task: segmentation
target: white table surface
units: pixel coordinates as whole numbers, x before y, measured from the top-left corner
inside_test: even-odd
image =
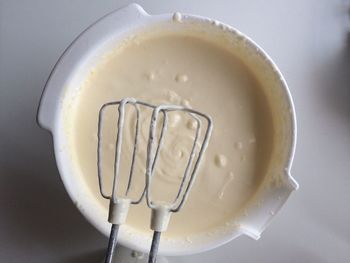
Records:
[[[298,144],[292,173],[300,184],[300,190],[294,193],[259,241],[242,237],[218,249],[202,254],[180,258],[173,258],[171,262],[240,262],[278,263],[305,262],[350,262],[350,47],[349,1],[343,0],[255,0],[185,1],[145,1],[138,1],[150,14],[178,11],[198,14],[215,18],[234,26],[251,37],[268,52],[280,68],[288,83],[295,102],[298,122]],[[60,180],[53,156],[51,136],[36,125],[35,118],[38,102],[45,82],[58,57],[70,42],[87,26],[101,16],[128,3],[130,1],[105,0],[101,1],[73,0],[48,1],[42,0],[22,1],[0,0],[0,262],[30,262],[90,263],[99,262],[107,240],[89,224],[75,208],[68,197]]]

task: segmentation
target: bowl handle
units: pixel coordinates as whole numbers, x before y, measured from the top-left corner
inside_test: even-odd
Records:
[[[85,43],[89,43],[88,38],[85,33],[89,31],[93,34],[93,31],[98,31],[101,25],[100,21],[105,20],[113,21],[112,25],[114,26],[119,24],[124,25],[136,20],[141,19],[149,15],[140,5],[133,3],[119,9],[115,10],[96,21],[81,33],[68,47],[61,56],[52,71],[46,83],[42,94],[40,100],[36,119],[39,126],[50,131],[54,131],[54,125],[57,119],[57,115],[61,107],[61,103],[65,87],[58,79],[67,77],[70,72],[65,72],[59,65],[65,64],[63,65],[71,64],[70,59],[66,55],[70,53],[75,49],[75,51],[81,49],[81,43],[86,46]]]

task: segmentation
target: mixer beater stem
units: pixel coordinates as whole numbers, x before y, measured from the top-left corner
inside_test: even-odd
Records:
[[[105,263],[112,263],[113,261],[113,257],[115,254],[115,250],[117,243],[117,238],[119,229],[119,225],[117,224],[112,224],[109,240],[106,256],[105,261]]]
[[[152,239],[152,243],[149,255],[148,263],[156,263],[156,261],[158,250],[159,245],[160,241],[161,233],[160,231],[154,231],[153,237]]]

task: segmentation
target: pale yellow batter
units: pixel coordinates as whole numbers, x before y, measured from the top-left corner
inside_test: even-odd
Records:
[[[71,135],[72,155],[91,189],[107,209],[108,202],[100,197],[96,171],[96,152],[98,111],[103,103],[128,97],[132,97],[154,103],[180,104],[207,113],[213,118],[214,124],[213,134],[198,176],[189,198],[183,209],[172,217],[166,236],[179,236],[209,232],[233,219],[237,214],[242,212],[264,177],[271,156],[273,136],[273,130],[270,110],[260,85],[247,67],[228,50],[202,36],[176,33],[150,34],[142,38],[125,43],[106,56],[86,78],[80,92],[71,108],[72,125],[68,128]],[[169,198],[174,192],[174,186],[180,181],[192,142],[195,124],[180,114],[172,114],[167,140],[159,160],[156,175],[156,197]],[[141,231],[149,231],[150,211],[143,202],[143,206],[132,206],[126,223]],[[134,131],[133,121],[135,116],[129,113],[126,122],[121,174],[126,174],[131,155],[131,147]],[[115,130],[104,131],[104,170],[110,178],[112,167]],[[133,194],[139,193],[142,188],[145,148],[142,147],[138,160],[136,180],[141,184],[133,188]],[[141,144],[144,145],[148,135],[147,113],[143,117]],[[117,124],[109,111],[107,127],[112,128]]]

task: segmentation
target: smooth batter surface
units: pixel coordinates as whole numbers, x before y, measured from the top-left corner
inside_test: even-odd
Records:
[[[184,105],[209,114],[214,119],[214,131],[197,179],[186,204],[179,213],[172,216],[167,236],[187,236],[211,231],[229,221],[244,210],[244,206],[252,196],[263,179],[271,155],[273,132],[269,108],[259,84],[248,68],[229,51],[218,45],[199,36],[191,36],[184,33],[164,33],[133,41],[116,49],[105,57],[88,75],[72,107],[72,125],[70,126],[72,154],[91,190],[107,209],[109,203],[101,198],[98,189],[96,169],[96,152],[98,111],[103,103],[128,97],[132,97],[149,102],[177,104]],[[181,178],[187,160],[194,134],[195,124],[181,114],[172,114],[167,139],[159,160],[155,177],[155,198],[171,198]],[[108,114],[104,134],[104,172],[110,178],[113,165],[116,117],[111,110]],[[132,189],[134,196],[142,189],[144,180],[145,144],[148,134],[148,118],[146,112],[143,116],[140,154],[138,155],[136,182],[140,183]],[[134,114],[130,108],[126,121],[121,174],[126,175],[129,167],[134,131]],[[127,223],[136,229],[145,232],[149,231],[150,212],[143,201],[142,205],[131,207]],[[125,182],[123,175],[121,180]]]

